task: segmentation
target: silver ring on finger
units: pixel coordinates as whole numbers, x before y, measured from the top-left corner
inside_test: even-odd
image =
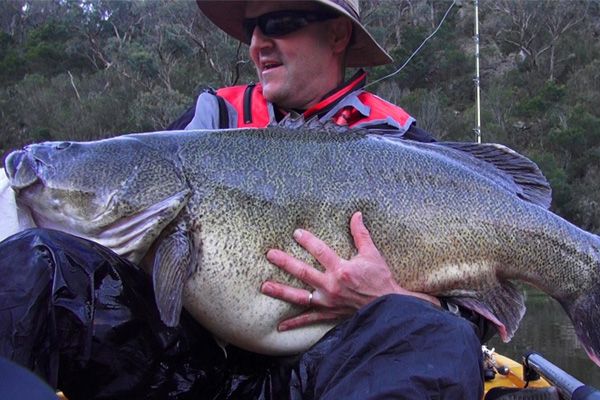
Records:
[[[309,292],[307,305],[310,307],[313,299],[313,292],[311,292],[313,291]]]

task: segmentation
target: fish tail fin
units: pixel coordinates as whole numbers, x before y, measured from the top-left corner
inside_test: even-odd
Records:
[[[600,282],[590,290],[586,292],[570,303],[562,302],[562,304],[573,323],[575,331],[587,354],[599,367],[600,365]]]

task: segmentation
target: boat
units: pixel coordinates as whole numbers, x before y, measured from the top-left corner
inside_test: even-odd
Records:
[[[484,395],[483,400],[600,400],[600,391],[583,383],[555,365],[538,353],[532,352],[525,354],[521,363],[497,353],[492,349],[482,346],[484,365]]]

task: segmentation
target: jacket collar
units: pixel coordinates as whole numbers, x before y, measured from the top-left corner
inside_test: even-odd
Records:
[[[303,115],[306,120],[316,115],[319,119],[326,114],[338,104],[343,99],[350,93],[363,88],[366,82],[366,73],[364,70],[360,69],[348,80],[335,89],[330,92],[318,103],[304,111]]]
[[[350,93],[363,88],[366,82],[366,78],[367,74],[364,70],[360,69],[348,80],[325,95],[323,99],[313,106],[304,111],[297,111],[277,110],[276,113],[281,117],[282,117],[289,113],[295,113],[307,120],[316,116],[318,120],[321,118],[334,108]],[[281,118],[277,118],[278,121]]]

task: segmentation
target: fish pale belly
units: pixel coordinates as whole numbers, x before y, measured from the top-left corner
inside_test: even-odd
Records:
[[[303,309],[266,296],[259,291],[260,281],[256,279],[245,279],[233,268],[227,268],[227,265],[207,262],[203,264],[201,270],[189,279],[184,290],[184,306],[191,315],[218,338],[226,342],[253,352],[270,355],[288,355],[303,352],[315,343],[336,324],[333,323],[322,323],[283,332],[276,330],[280,320],[302,313]],[[268,271],[271,265],[256,265],[257,269]]]
[[[296,354],[305,351],[334,326],[334,322],[321,323],[284,332],[277,332],[277,325],[281,321],[304,312],[307,308],[295,306],[260,293],[260,285],[268,279],[298,287],[303,284],[267,261],[265,254],[268,249],[280,249],[309,264],[312,257],[293,240],[292,233],[298,226],[310,230],[329,243],[337,243],[336,250],[342,257],[350,257],[353,251],[347,228],[351,211],[343,208],[334,214],[329,207],[318,207],[313,203],[282,204],[263,200],[238,191],[218,189],[205,197],[198,209],[189,214],[202,216],[199,222],[198,254],[199,266],[186,283],[184,291],[183,305],[194,318],[221,340],[253,352],[271,355]]]

